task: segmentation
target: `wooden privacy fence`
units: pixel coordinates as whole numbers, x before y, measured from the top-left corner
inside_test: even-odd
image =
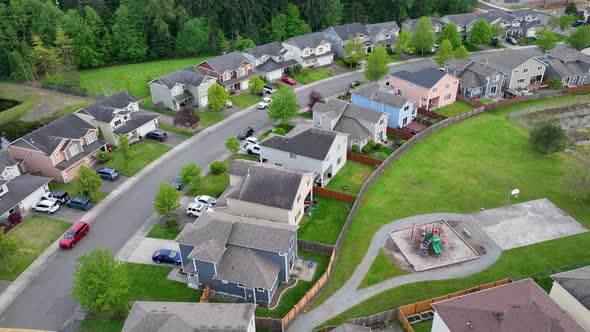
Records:
[[[210,294],[210,286],[211,285],[207,284],[203,292],[199,302],[202,303],[204,303],[208,301]]]
[[[371,165],[377,167],[383,163],[383,161],[379,159],[374,158],[358,153],[348,150],[347,153],[347,159],[350,160],[356,161],[361,163]]]
[[[437,113],[429,111],[429,110],[419,107],[417,110],[418,114],[424,115],[431,118],[439,120],[443,120],[447,118],[447,117]]]
[[[341,192],[332,190],[325,188],[314,186],[313,189],[313,194],[318,196],[336,200],[348,203],[354,202],[356,200],[357,196],[354,195]]]
[[[387,127],[387,133],[388,135],[392,135],[398,138],[402,139],[407,140],[411,139],[414,135],[410,133],[394,128],[390,127]]]
[[[255,317],[255,324],[257,329],[266,330],[270,332],[282,332],[283,330],[283,324],[281,319],[269,318]]]
[[[458,93],[457,92],[456,99],[458,100],[465,103],[469,104],[470,106],[477,107],[479,107],[483,105],[485,105],[474,99],[472,99]]]
[[[334,246],[310,241],[302,240],[298,240],[297,242],[298,246],[298,250],[301,250],[328,256],[331,255],[334,249]]]

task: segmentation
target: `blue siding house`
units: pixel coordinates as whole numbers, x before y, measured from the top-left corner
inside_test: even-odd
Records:
[[[205,212],[195,223],[186,225],[175,241],[178,243],[183,269],[187,274],[188,287],[204,289],[208,284],[211,290],[241,298],[248,302],[265,304],[270,303],[280,282],[287,282],[297,254],[297,239],[296,226],[281,223],[214,212]]]
[[[409,124],[416,118],[417,114],[413,101],[398,95],[394,94],[393,90],[388,88],[372,84],[367,84],[352,91],[352,104],[380,112],[388,113],[388,127],[397,128],[401,128]]]

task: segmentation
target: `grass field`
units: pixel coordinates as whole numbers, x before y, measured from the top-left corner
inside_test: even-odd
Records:
[[[211,126],[224,119],[228,116],[220,112],[210,111],[197,111],[196,113],[200,116],[200,120],[199,124],[205,126]]]
[[[388,57],[388,61],[389,63],[405,61],[406,59],[403,57],[397,54],[389,54]]]
[[[298,229],[298,238],[304,240],[332,245],[335,244],[348,215],[349,209],[348,204],[343,202],[316,196],[314,199],[318,200],[316,207],[310,216],[304,216]]]
[[[429,321],[425,321],[415,324],[413,324],[412,327],[413,328],[415,332],[431,332],[433,320],[427,320]]]
[[[309,71],[309,75],[305,76],[301,74],[293,75],[292,79],[294,79],[299,83],[304,84],[308,84],[321,80],[331,77],[335,75],[333,71],[323,68],[317,68]]]
[[[81,196],[77,190],[75,180],[68,183],[60,183],[53,181],[49,184],[51,190],[59,190],[68,192],[70,197],[75,196]],[[92,201],[96,204],[103,200],[103,199],[109,194],[103,191],[98,191],[100,192],[95,192],[93,198],[92,196]]]
[[[350,160],[347,160],[345,165],[338,172],[328,184],[325,188],[348,193],[355,195],[357,195],[360,191],[365,182],[373,172],[376,169],[373,166]],[[343,190],[344,186],[348,186],[348,190]]]
[[[401,269],[396,265],[387,257],[382,249],[380,249],[378,254],[375,259],[368,272],[360,283],[359,288],[364,288],[380,282],[384,280],[410,273],[406,271]]]
[[[486,105],[484,104],[489,104],[493,103],[493,100],[489,99],[478,99],[477,101],[480,103]]]
[[[474,107],[466,103],[457,100],[453,104],[439,108],[434,110],[434,112],[442,115],[448,117],[452,117],[469,111],[473,109]]]
[[[179,233],[180,233],[181,229],[177,228],[172,228],[163,226],[159,223],[155,225],[154,226],[147,235],[147,237],[152,238],[174,240]]]
[[[165,60],[139,63],[106,67],[94,69],[84,70],[80,72],[81,88],[93,93],[110,95],[118,92],[122,90],[127,90],[136,97],[143,98],[149,94],[147,83],[152,80],[158,77],[189,66],[198,64],[206,60],[212,56],[203,56],[201,57]]]
[[[217,175],[210,173],[204,177],[200,184],[195,188],[191,188],[187,193],[187,195],[195,196],[198,195],[208,195],[214,197],[219,197],[225,190],[229,184],[229,176],[227,173],[232,161],[231,157],[223,161],[226,166],[226,170],[224,173]],[[260,159],[256,156],[252,155],[238,154],[235,159],[242,159],[258,161]]]
[[[192,137],[193,135],[193,133],[189,131],[184,130],[177,127],[162,123],[159,123],[159,128],[165,131],[175,133],[184,136],[188,137]]]
[[[230,99],[234,105],[242,109],[248,108],[249,107],[260,102],[262,98],[258,96],[252,94],[248,92],[244,92],[236,96],[230,97]]]
[[[18,248],[16,253],[7,257],[7,261],[11,271],[7,271],[3,265],[0,265],[0,280],[15,280],[43,251],[66,231],[72,225],[61,220],[51,218],[43,216],[33,215],[24,221],[6,235],[18,243]]]
[[[166,145],[145,140],[144,141],[134,144],[130,147],[133,154],[132,158],[126,166],[125,166],[119,149],[114,149],[112,153],[113,159],[104,164],[105,167],[109,167],[116,168],[121,175],[130,177],[137,173],[146,166],[160,157],[173,148]]]
[[[505,112],[514,109],[519,109],[523,106],[512,105],[493,114],[485,114],[463,121],[436,133],[410,150],[386,171],[369,190],[353,222],[340,254],[334,275],[315,305],[322,302],[340,288],[362,259],[374,233],[385,224],[409,216],[441,211],[456,212],[474,212],[482,207],[491,208],[505,204],[506,194],[510,188],[520,188],[521,194],[516,201],[520,202],[546,197],[586,226],[590,226],[590,204],[577,202],[573,198],[560,183],[564,167],[569,166],[572,162],[560,153],[549,156],[536,152],[528,141],[528,133],[506,119]],[[562,253],[575,257],[590,258],[590,252],[582,246],[573,246]],[[520,259],[533,261],[538,260],[545,267],[549,266],[540,251],[530,251]],[[407,303],[420,298],[424,293],[404,293],[400,299]],[[444,290],[434,287],[428,288],[439,295]],[[554,242],[558,246],[566,243],[568,238]],[[494,279],[502,274],[483,274]],[[583,234],[579,239],[590,240],[590,236]],[[522,264],[533,267],[530,271],[538,270],[532,264]],[[468,283],[462,283],[462,288],[468,287]],[[384,308],[375,305],[375,310]],[[428,285],[441,285],[432,282]]]

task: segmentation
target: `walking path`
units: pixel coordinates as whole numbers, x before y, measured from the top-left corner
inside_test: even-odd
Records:
[[[333,295],[318,307],[309,312],[302,314],[292,322],[286,331],[309,331],[331,318],[372,297],[389,289],[403,285],[422,281],[452,279],[467,276],[486,269],[500,257],[502,249],[477,226],[470,227],[469,231],[481,238],[486,248],[486,253],[477,259],[446,267],[404,275],[386,280],[372,286],[361,289],[357,289],[359,285],[370,268],[379,251],[385,244],[390,232],[410,227],[414,224],[420,224],[437,221],[441,219],[450,220],[460,220],[466,223],[473,222],[469,214],[445,213],[435,213],[423,215],[414,216],[398,220],[383,226],[373,237],[367,252],[362,261],[344,285]]]

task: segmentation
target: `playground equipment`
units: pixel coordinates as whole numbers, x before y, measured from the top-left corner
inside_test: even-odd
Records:
[[[433,252],[437,255],[443,254],[443,250],[441,244],[441,239],[442,227],[435,229],[435,224],[433,224],[430,231],[428,225],[425,225],[422,239],[420,243],[420,248],[423,253],[427,253],[430,247],[432,246]],[[411,235],[411,241],[413,241],[415,224],[413,225]]]

